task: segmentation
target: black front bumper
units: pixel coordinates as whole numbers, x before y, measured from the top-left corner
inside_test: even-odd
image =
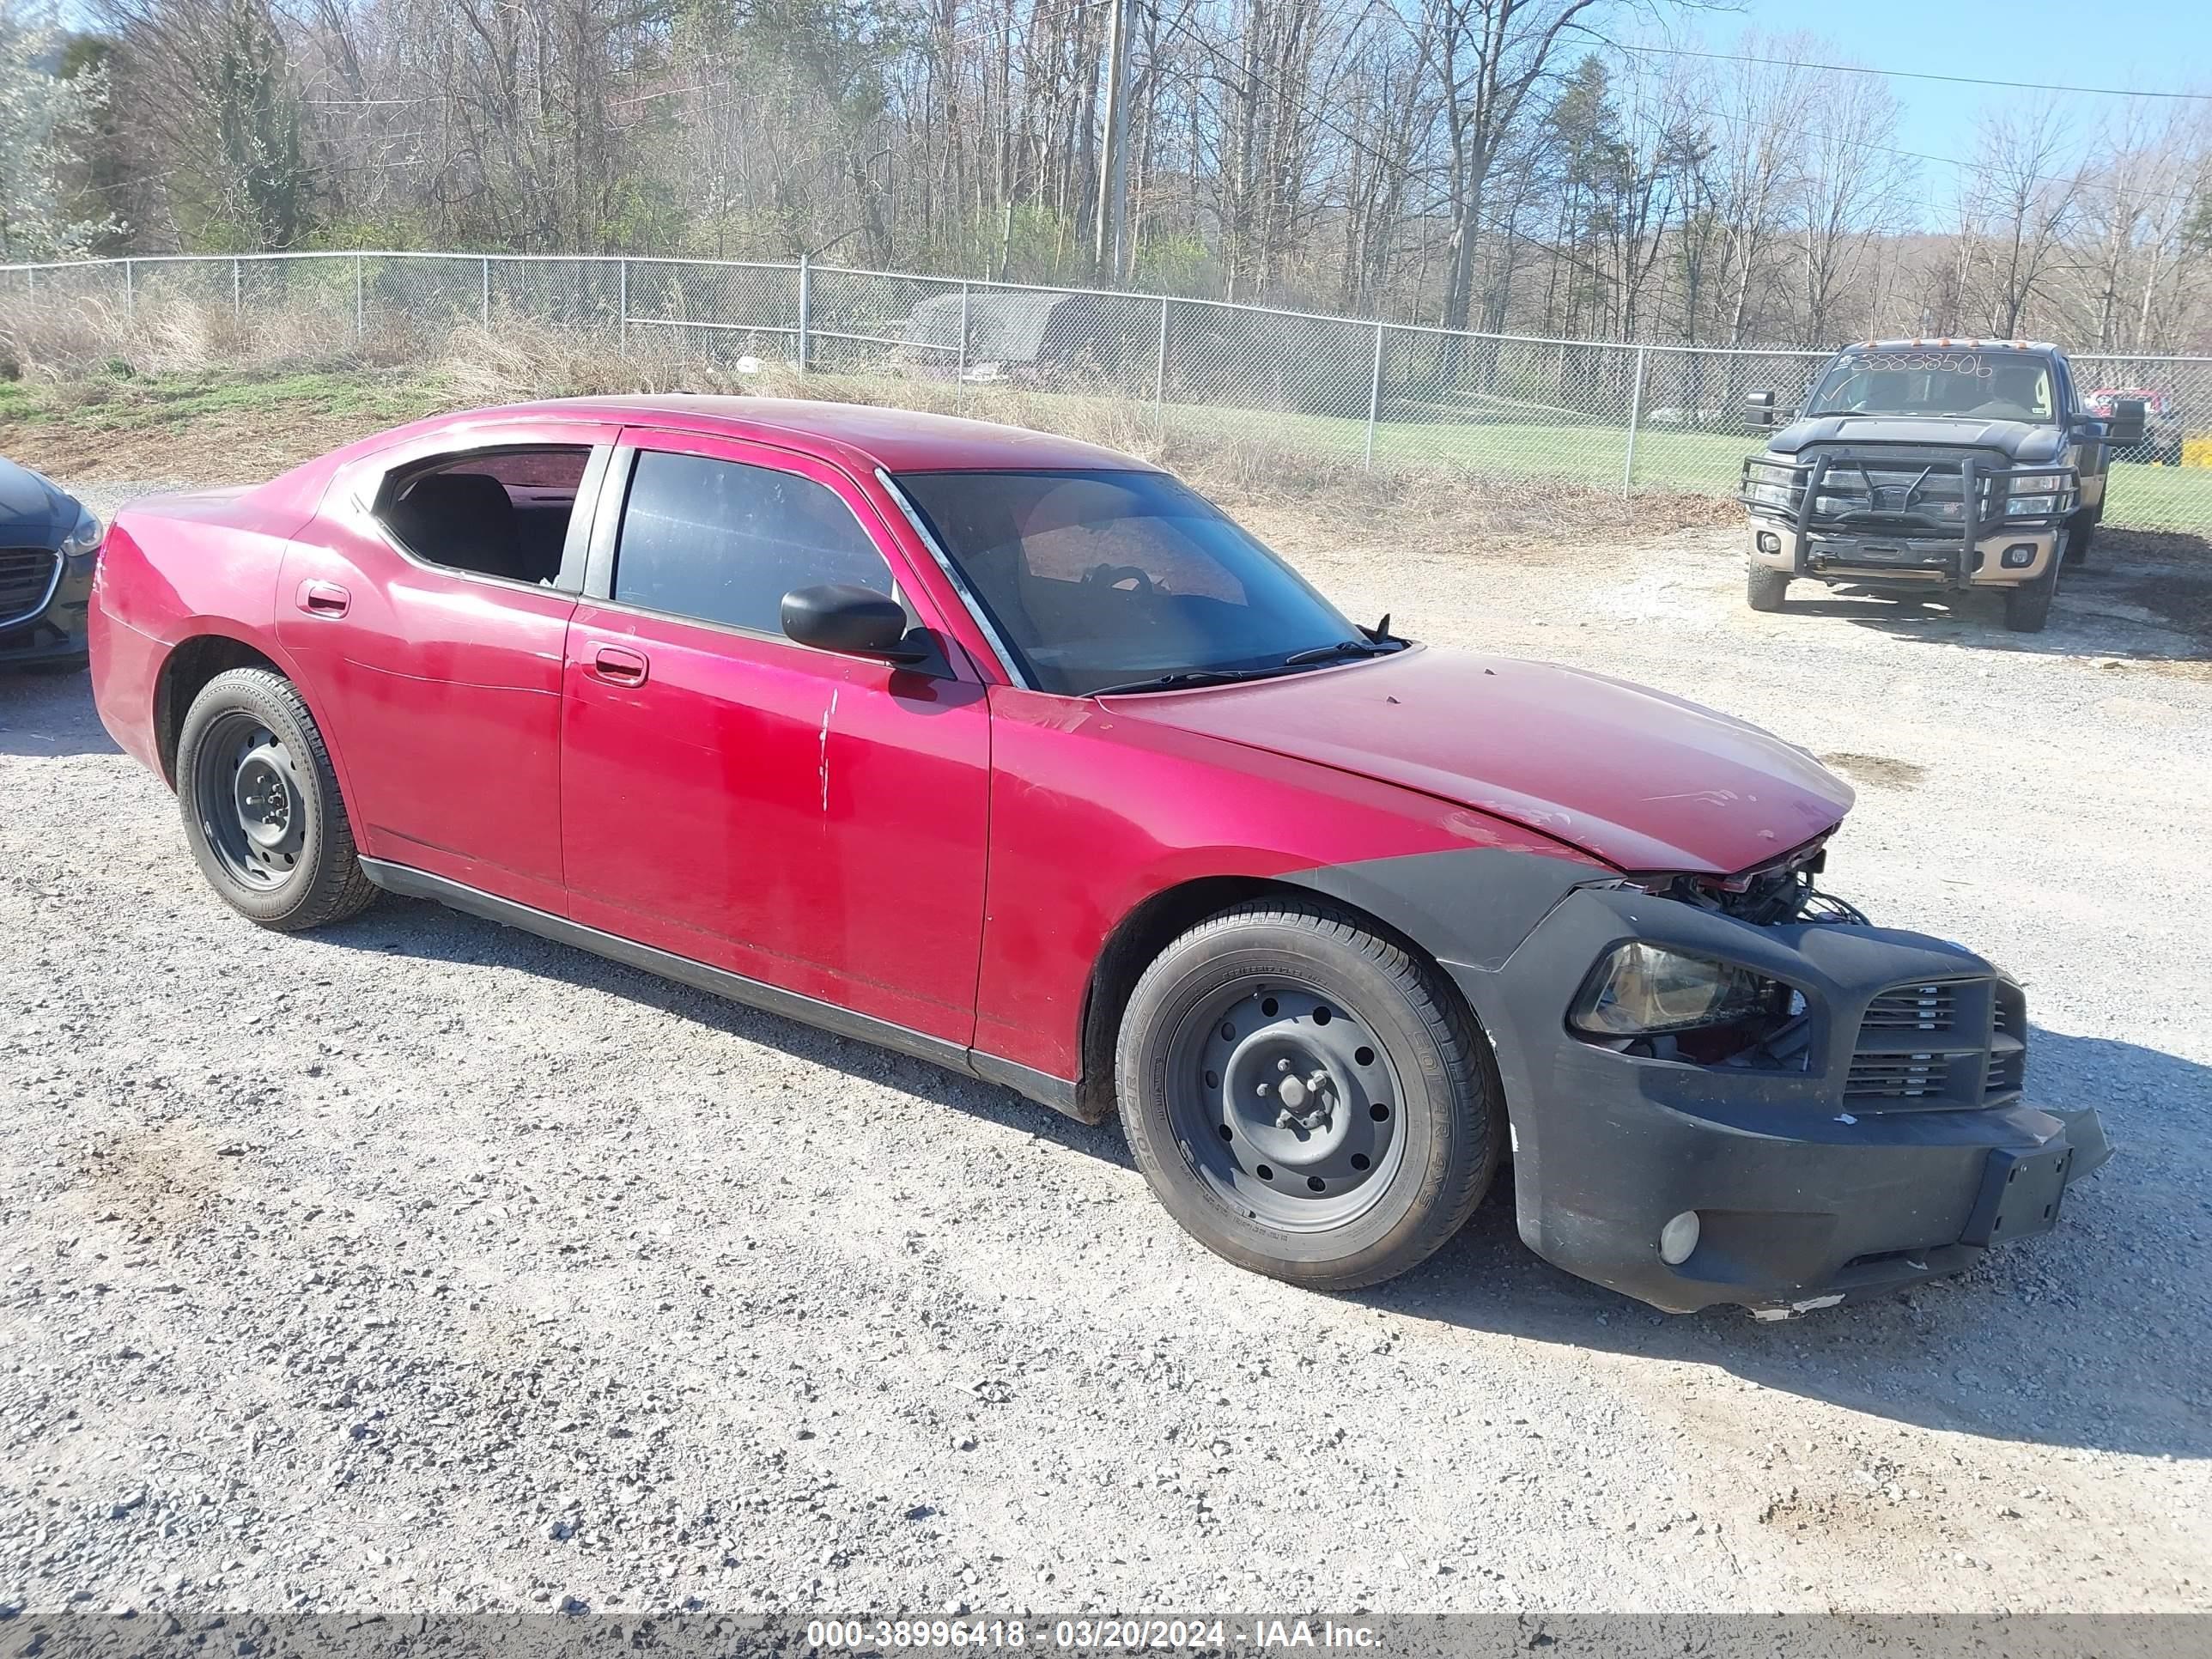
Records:
[[[58,664],[82,664],[88,657],[87,619],[95,565],[94,555],[62,559],[58,575],[43,598],[29,608],[18,607],[0,617],[0,670]]]
[[[1500,964],[1446,963],[1492,1030],[1512,1121],[1519,1230],[1532,1249],[1559,1267],[1672,1312],[1735,1303],[1771,1317],[1966,1268],[1987,1249],[2052,1225],[2065,1185],[2103,1164],[2110,1151],[2094,1110],[2053,1112],[2024,1104],[2018,1088],[2027,1029],[2016,989],[1989,963],[1954,944],[1899,931],[1821,922],[1769,928],[1628,888],[1577,888]],[[1803,1069],[1759,1069],[1637,1057],[1573,1036],[1565,1014],[1592,966],[1618,944],[1637,939],[1753,968],[1802,992],[1809,1039]],[[1864,1028],[1869,1006],[1884,991],[1942,986],[1954,1029],[1924,1034]],[[1661,1260],[1660,1230],[1686,1210],[1699,1215],[1698,1244],[1679,1266]],[[1921,1066],[1910,1094],[1868,1094],[1901,1064]],[[1952,1051],[1921,1064],[1895,1052],[1917,1046]]]

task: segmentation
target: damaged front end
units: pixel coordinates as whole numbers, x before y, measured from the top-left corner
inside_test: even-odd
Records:
[[[1638,940],[1622,945],[1594,967],[1570,1016],[1569,1025],[1583,1036],[1633,1055],[1698,1065],[1769,1070],[1806,1070],[1810,1056],[1808,1007],[1803,994],[1785,982],[1723,963],[1683,956]],[[1870,925],[1857,908],[1815,888],[1813,879],[1825,866],[1825,847],[1817,842],[1767,866],[1732,877],[1685,874],[1624,878],[1612,884],[1761,927],[1801,922]]]
[[[1665,873],[1611,878],[1576,887],[1494,970],[1448,965],[1492,1030],[1511,1113],[1520,1228],[1529,1246],[1555,1264],[1672,1311],[1733,1302],[1771,1318],[1964,1268],[1987,1249],[2054,1225],[2064,1188],[2110,1155],[2095,1112],[2046,1110],[2022,1100],[2028,1032],[2022,988],[1993,963],[1954,943],[1875,926],[1814,884],[1826,856],[1817,843],[1735,877]]]

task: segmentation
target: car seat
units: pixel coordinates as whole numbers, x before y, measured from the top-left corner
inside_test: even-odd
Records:
[[[387,525],[421,556],[432,562],[522,582],[537,583],[548,579],[554,572],[532,568],[543,561],[527,558],[520,539],[514,507],[505,487],[494,478],[482,473],[431,473],[416,480],[384,515]]]

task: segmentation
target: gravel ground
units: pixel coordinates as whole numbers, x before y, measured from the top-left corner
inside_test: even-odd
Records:
[[[203,888],[162,787],[112,750],[79,678],[0,682],[0,1604],[360,1609],[1127,1608],[2125,1610],[2212,1608],[2207,1119],[2212,1116],[2212,963],[2201,869],[2212,811],[2212,677],[2159,568],[2137,558],[2073,582],[2046,635],[1808,592],[1787,616],[1753,617],[1721,538],[1498,556],[1426,540],[1419,520],[1345,535],[1282,510],[1251,515],[1343,601],[1415,633],[1614,671],[1756,718],[1829,757],[1863,787],[1829,881],[1881,918],[1973,942],[2029,982],[2034,1097],[2100,1107],[2121,1156],[2072,1195],[2057,1232],[1998,1252],[1966,1279],[1776,1327],[1732,1311],[1668,1319],[1546,1267],[1518,1244],[1503,1192],[1426,1267],[1377,1292],[1330,1299],[1240,1273],[1185,1239],[1149,1196],[1115,1127],[1082,1128],[996,1091],[423,904],[389,901],[355,924],[301,939],[259,933]]]

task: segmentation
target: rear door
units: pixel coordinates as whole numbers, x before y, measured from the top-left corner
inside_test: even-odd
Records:
[[[561,668],[568,627],[580,588],[592,490],[619,428],[550,422],[415,444],[370,458],[334,479],[321,511],[295,538],[285,556],[277,597],[278,638],[296,661],[343,759],[362,851],[557,914],[563,904],[558,793]]]
[[[631,428],[614,452],[582,600],[567,630],[562,804],[569,913],[579,922],[950,1042],[969,1040],[981,933],[989,779],[989,719],[984,688],[957,649],[919,670],[805,648],[781,633],[780,599],[793,587],[842,580],[896,594],[919,627],[938,626],[911,578],[905,548],[866,491],[830,464],[763,444]]]

